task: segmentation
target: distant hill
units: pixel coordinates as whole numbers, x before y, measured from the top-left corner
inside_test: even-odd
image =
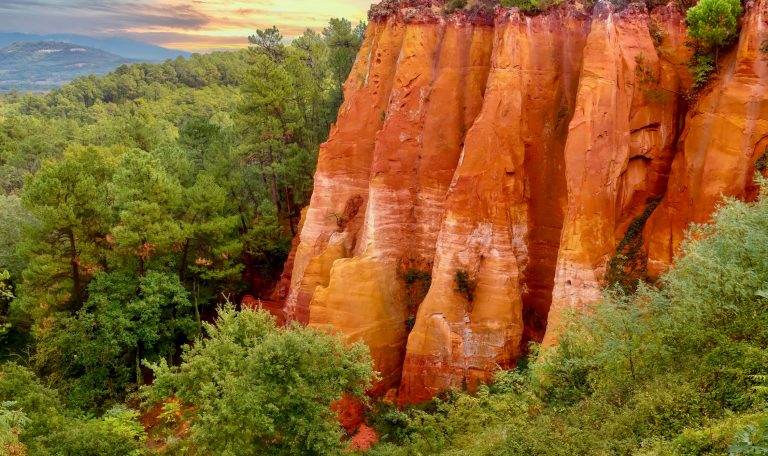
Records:
[[[137,61],[92,47],[63,42],[49,41],[41,42],[27,42],[15,43],[0,49],[0,91],[17,90],[26,91],[47,90],[57,87],[78,77],[92,74],[103,75],[123,64],[135,63]]]
[[[180,56],[189,57],[190,53],[183,51],[170,49],[126,38],[95,38],[78,35],[61,34],[57,35],[38,35],[9,32],[0,32],[0,48],[19,42],[29,42],[52,41],[65,42],[99,49],[127,58],[150,62],[160,62]]]

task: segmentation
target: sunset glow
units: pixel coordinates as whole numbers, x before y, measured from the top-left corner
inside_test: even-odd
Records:
[[[365,19],[367,9],[374,0],[261,0],[239,1],[215,0],[113,0],[109,1],[87,0],[43,0],[32,2],[24,0],[3,0],[0,4],[0,31],[23,31],[31,33],[48,34],[68,33],[95,36],[125,36],[171,48],[198,51],[243,47],[248,44],[246,38],[256,30],[276,25],[286,37],[297,36],[308,28],[320,29],[333,17],[345,17],[355,22]]]

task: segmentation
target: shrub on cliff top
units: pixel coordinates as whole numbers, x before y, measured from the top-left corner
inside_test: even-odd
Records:
[[[512,8],[516,7],[525,13],[530,13],[543,12],[557,6],[561,3],[561,0],[500,0],[500,6],[507,8]]]
[[[738,29],[738,20],[742,12],[742,7],[739,0],[703,0],[688,10],[686,21],[688,25],[688,35],[708,48],[714,48],[730,44],[737,37]]]
[[[467,0],[450,0],[446,5],[444,8],[445,13],[449,14],[454,12],[457,10],[464,9],[467,5]]]
[[[717,70],[717,66],[719,53],[722,48],[733,43],[738,36],[738,21],[743,9],[739,0],[702,0],[694,6],[688,10],[686,20],[688,27],[688,34],[694,41],[694,53],[690,67],[691,71],[694,76],[694,90],[697,90],[705,85],[713,72]]]

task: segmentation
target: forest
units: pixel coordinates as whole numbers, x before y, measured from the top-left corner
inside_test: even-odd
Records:
[[[197,55],[156,64],[124,65],[105,77],[84,77],[44,95],[11,93],[0,97],[0,361],[0,447],[8,454],[139,454],[145,450],[145,432],[139,420],[145,393],[139,388],[157,378],[154,396],[173,383],[165,369],[196,357],[184,347],[205,333],[215,339],[210,324],[219,317],[221,332],[230,320],[236,333],[251,324],[250,342],[260,334],[278,349],[269,356],[292,356],[291,344],[300,343],[358,367],[357,372],[317,372],[306,393],[322,399],[365,386],[373,375],[367,354],[360,349],[350,351],[335,337],[302,329],[283,338],[269,318],[253,309],[236,318],[231,303],[238,303],[245,293],[267,298],[281,272],[303,208],[309,201],[319,145],[325,140],[343,97],[343,86],[362,41],[366,24],[355,26],[347,19],[333,19],[322,32],[308,31],[288,44],[276,27],[255,32],[247,50]],[[317,446],[338,446],[340,431],[323,408],[316,410]],[[278,362],[252,359],[251,355],[231,362]],[[295,432],[298,440],[314,433],[309,429]],[[341,378],[329,385],[331,374]]]

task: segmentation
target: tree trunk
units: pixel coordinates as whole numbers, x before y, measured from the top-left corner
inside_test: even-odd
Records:
[[[140,342],[136,345],[135,358],[136,380],[136,385],[143,385],[143,377],[141,368],[140,355]]]
[[[719,74],[718,62],[719,58],[719,47],[716,47],[715,50],[715,57],[714,61],[715,71],[716,74]]]
[[[269,163],[271,174],[271,185],[272,201],[274,206],[279,214],[281,209],[279,200],[277,180],[276,175],[274,169],[274,157],[271,145],[269,148]]]
[[[296,236],[297,228],[294,221],[294,213],[295,207],[292,202],[293,200],[292,193],[290,189],[286,189],[286,194],[287,208],[290,228],[292,234],[292,238]]]
[[[70,260],[72,272],[73,284],[73,300],[79,307],[82,303],[80,294],[81,286],[81,280],[79,270],[79,259],[77,250],[75,237],[73,231],[70,229],[68,233],[68,237],[70,246]]]
[[[190,240],[188,238],[185,242],[182,253],[182,257],[179,272],[179,278],[180,282],[184,283],[186,278],[187,266],[189,248],[190,244]]]
[[[146,260],[145,255],[147,255],[147,249],[146,240],[142,240],[141,247],[142,251],[140,252],[138,257],[139,261],[139,267],[138,276],[142,278],[145,274],[145,262]]]
[[[200,314],[198,301],[199,295],[199,286],[198,279],[196,276],[193,283],[193,296],[195,315],[199,330],[202,335],[202,327],[201,318]]]

